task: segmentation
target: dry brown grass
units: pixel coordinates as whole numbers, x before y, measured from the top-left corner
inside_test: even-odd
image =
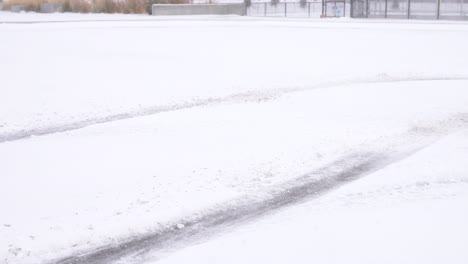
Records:
[[[58,2],[63,4],[63,11],[66,12],[86,13],[88,13],[92,12],[92,4],[90,1],[86,0],[60,0],[62,1],[58,1]]]
[[[18,5],[24,6],[27,11],[34,11],[38,12],[40,9],[40,4],[45,3],[62,3],[64,7],[64,12],[89,12],[91,11],[90,7],[92,6],[92,1],[84,0],[10,0],[4,3],[4,8],[8,10],[11,6]]]
[[[190,0],[10,0],[4,3],[4,9],[8,9],[14,5],[20,5],[25,6],[26,10],[39,12],[41,3],[63,3],[63,12],[92,13],[127,13],[140,14],[148,12],[151,4],[156,3],[190,3]]]
[[[3,4],[3,8],[8,10],[11,6],[16,5],[20,5],[25,6],[27,11],[38,11],[40,3],[44,2],[45,1],[37,0],[10,0],[4,3]]]

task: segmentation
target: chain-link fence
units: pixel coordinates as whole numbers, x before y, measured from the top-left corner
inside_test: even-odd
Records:
[[[328,17],[341,17],[350,16],[350,2],[346,2],[345,0],[317,0],[319,1],[307,2],[281,2],[275,3],[267,2],[257,3],[259,2],[252,3],[247,8],[247,15],[250,16],[279,17],[307,17],[311,18]]]
[[[468,0],[352,0],[352,4],[351,17],[360,18],[402,18],[409,19],[413,18],[428,19],[447,19],[468,20]]]

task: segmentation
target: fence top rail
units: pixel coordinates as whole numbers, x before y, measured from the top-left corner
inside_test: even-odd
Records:
[[[291,4],[305,4],[303,3],[309,4],[307,3],[314,4],[320,4],[326,2],[331,2],[346,3],[350,3],[350,1],[348,0],[315,0],[311,1],[302,2],[298,1],[283,1],[275,3],[270,2],[272,1],[256,2],[251,2],[250,5],[263,5],[267,4],[272,5]],[[368,0],[371,1],[386,1],[384,0]],[[406,0],[400,0],[403,1],[408,1]],[[365,1],[367,0],[363,0],[361,1]],[[390,1],[392,0],[387,0]]]
[[[283,1],[275,3],[273,3],[270,1],[266,1],[262,2],[251,2],[251,5],[260,4],[279,4],[300,4],[302,3],[299,1]],[[306,1],[305,3],[322,3],[322,0],[314,0],[312,1]],[[338,0],[343,2],[346,0]],[[329,0],[332,1],[336,1],[334,0]],[[323,1],[328,1],[326,0],[325,0]],[[305,2],[302,2],[303,3]]]

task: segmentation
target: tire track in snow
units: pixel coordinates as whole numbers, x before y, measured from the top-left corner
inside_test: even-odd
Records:
[[[226,204],[220,208],[216,208],[191,219],[178,221],[171,226],[150,234],[138,237],[134,237],[120,243],[106,246],[93,250],[51,262],[50,264],[76,264],[80,263],[93,264],[115,263],[126,259],[123,263],[139,263],[146,253],[164,250],[175,247],[182,242],[186,243],[190,240],[205,239],[210,236],[229,226],[258,218],[278,209],[321,195],[332,189],[370,173],[388,163],[388,157],[375,153],[360,153],[342,158],[323,168],[301,176],[295,180],[275,187],[266,192],[263,199],[254,197],[246,197]]]
[[[0,143],[24,139],[34,136],[41,136],[81,129],[90,126],[124,120],[167,112],[206,106],[213,106],[228,103],[238,103],[268,101],[287,94],[316,89],[335,87],[344,85],[355,84],[385,83],[404,82],[429,81],[445,81],[468,80],[468,76],[420,76],[416,77],[412,76],[395,78],[385,75],[372,78],[362,79],[353,79],[327,82],[305,87],[277,89],[262,91],[258,91],[239,93],[221,97],[197,99],[186,102],[167,105],[156,106],[152,106],[132,111],[104,116],[84,119],[82,120],[47,126],[8,132],[0,133]]]
[[[145,261],[149,256],[153,258],[158,257],[197,241],[206,240],[215,235],[235,227],[240,224],[255,220],[284,208],[316,198],[341,186],[373,173],[389,165],[402,160],[430,145],[440,138],[455,131],[466,128],[468,124],[468,113],[460,113],[425,127],[415,127],[376,150],[359,150],[346,155],[332,162],[325,166],[285,182],[225,203],[217,207],[168,223],[157,230],[144,235],[131,237],[92,250],[79,252],[72,255],[49,262],[46,264],[82,264],[127,263],[140,263]]]

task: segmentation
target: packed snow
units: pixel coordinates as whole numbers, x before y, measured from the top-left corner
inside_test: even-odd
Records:
[[[468,70],[468,23],[458,22],[271,19],[235,17],[185,17],[159,18],[127,15],[13,14],[2,12],[0,16],[0,151],[0,262],[5,263],[46,263],[65,257],[84,254],[168,228],[188,232],[193,229],[187,221],[226,207],[235,210],[251,201],[263,201],[305,174],[317,180],[327,175],[313,173],[349,157],[376,156],[375,168],[356,180],[329,190],[323,194],[245,221],[237,221],[222,231],[204,233],[198,229],[200,239],[179,242],[163,252],[156,247],[143,255],[125,256],[120,263],[153,262],[172,263],[266,262],[401,263],[467,263],[468,205]],[[331,171],[355,166],[342,164]]]

